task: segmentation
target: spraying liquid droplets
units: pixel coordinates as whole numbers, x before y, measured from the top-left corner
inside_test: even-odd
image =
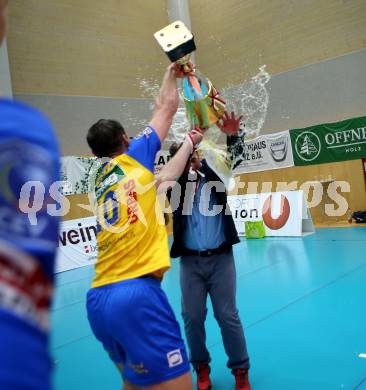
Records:
[[[267,89],[267,85],[270,79],[270,75],[266,70],[266,66],[264,65],[259,68],[259,72],[249,80],[235,86],[227,87],[222,90],[222,95],[226,103],[226,111],[234,111],[236,115],[243,115],[242,125],[239,131],[239,136],[231,146],[231,152],[234,166],[243,154],[245,150],[244,140],[256,138],[260,133],[265,121],[269,102],[269,93]],[[179,143],[183,141],[187,132],[191,127],[187,120],[185,109],[182,97],[182,93],[180,93],[180,100],[179,107],[172,124],[171,129],[163,145],[163,149],[168,149],[173,142]],[[205,135],[205,139],[212,145],[216,145],[218,153],[222,156],[222,152],[226,147],[226,141],[220,130],[217,126],[211,126]],[[143,97],[154,99],[159,92],[159,84],[155,81],[145,79],[141,79],[139,84]],[[123,114],[137,129],[141,129],[146,126],[146,121],[140,118],[135,118],[132,114],[132,110],[128,103],[123,103]],[[153,110],[153,102],[149,107]]]

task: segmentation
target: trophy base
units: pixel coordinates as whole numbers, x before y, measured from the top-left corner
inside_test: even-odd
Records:
[[[191,53],[196,50],[195,42],[193,37],[192,39],[186,42],[172,50],[167,52],[166,53],[169,58],[171,62],[175,62],[179,60],[183,57]]]
[[[196,50],[196,47],[194,42],[194,38],[192,34],[182,21],[178,20],[170,24],[164,28],[156,32],[154,36],[157,41],[172,62],[175,62]]]

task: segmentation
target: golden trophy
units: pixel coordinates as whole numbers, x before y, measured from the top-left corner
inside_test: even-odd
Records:
[[[176,21],[155,33],[154,36],[157,41],[171,61],[180,65],[183,72],[185,74],[183,78],[178,80],[183,97],[187,119],[191,126],[191,128],[206,129],[217,124],[224,115],[225,111],[225,101],[221,99],[219,93],[215,88],[208,78],[201,74],[190,61],[191,53],[196,50],[193,34],[189,30],[182,21]],[[224,183],[227,189],[231,189],[234,183],[232,175],[231,162],[226,151],[219,147],[213,142],[205,138],[199,145],[199,149],[203,155],[211,169],[217,174]]]
[[[171,61],[180,64],[185,75],[180,82],[188,120],[195,127],[202,129],[207,128],[217,123],[224,114],[225,108],[225,103],[220,97],[218,92],[210,81],[195,68],[190,61],[190,55],[196,48],[193,35],[181,21],[176,21],[155,33],[154,36]]]

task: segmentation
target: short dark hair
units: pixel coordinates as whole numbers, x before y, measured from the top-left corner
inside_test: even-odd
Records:
[[[100,158],[105,157],[109,157],[120,150],[122,145],[122,136],[126,134],[125,130],[119,122],[115,120],[105,119],[101,119],[91,126],[87,134],[87,141],[89,146],[95,155]]]
[[[182,143],[179,144],[175,142],[173,143],[172,143],[169,149],[169,153],[172,158],[178,151],[181,148],[182,144]]]

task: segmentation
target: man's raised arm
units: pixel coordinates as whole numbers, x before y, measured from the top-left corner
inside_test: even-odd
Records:
[[[196,130],[192,130],[186,137],[179,149],[172,159],[166,164],[156,176],[156,186],[158,190],[158,193],[166,192],[170,188],[171,188],[183,173],[188,161],[190,156],[193,152],[194,148],[202,139],[202,133]]]
[[[156,132],[161,142],[163,142],[167,135],[178,107],[179,99],[176,79],[180,75],[176,64],[171,64],[166,70],[159,93],[155,100],[155,106],[153,116],[150,125]]]

